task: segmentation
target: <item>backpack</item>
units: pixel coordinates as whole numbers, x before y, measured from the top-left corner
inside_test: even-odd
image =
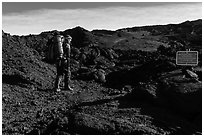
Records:
[[[52,38],[48,40],[47,45],[46,60],[47,62],[52,64],[56,62],[57,56],[58,52],[57,54],[58,49],[55,49],[58,47],[56,46],[57,42],[58,42],[56,37],[52,37]],[[62,36],[60,36],[61,38],[62,41]]]

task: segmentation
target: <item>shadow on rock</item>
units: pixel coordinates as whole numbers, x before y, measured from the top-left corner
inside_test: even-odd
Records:
[[[133,91],[125,96],[119,100],[120,104],[120,108],[124,109],[125,108],[141,108],[141,112],[143,115],[147,115],[153,118],[153,123],[159,127],[169,132],[169,134],[181,134],[185,135],[190,134],[201,134],[202,123],[197,122],[203,118],[201,117],[202,111],[202,90],[201,83],[189,81],[184,81],[181,75],[175,75],[166,77],[160,81],[154,89],[154,85],[150,88],[140,86],[136,87]],[[180,81],[180,83],[177,82]]]
[[[5,83],[15,85],[19,85],[24,86],[28,84],[31,84],[31,82],[21,75],[16,74],[14,75],[2,75],[2,82]]]

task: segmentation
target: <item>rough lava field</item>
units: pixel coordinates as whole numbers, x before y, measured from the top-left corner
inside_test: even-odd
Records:
[[[202,26],[202,20],[196,20],[194,21],[188,21],[178,24],[160,25],[128,28],[120,29],[115,31],[103,30],[97,30],[89,31],[80,27],[60,31],[61,35],[68,34],[73,37],[71,57],[72,85],[74,89],[72,92],[68,91],[54,92],[53,90],[56,73],[55,65],[47,62],[45,56],[47,46],[46,44],[56,30],[45,32],[35,35],[18,36],[7,33],[2,30],[2,131],[3,135],[107,135],[194,135],[202,135]],[[180,50],[187,50],[188,49],[198,51],[199,55],[199,61],[198,65],[194,67],[194,72],[199,76],[199,82],[183,74],[183,67],[175,64],[176,52]]]

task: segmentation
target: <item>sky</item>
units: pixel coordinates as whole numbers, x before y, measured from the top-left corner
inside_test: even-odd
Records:
[[[73,28],[77,26],[80,26],[90,31],[94,29],[100,29],[115,30],[123,28],[139,26],[154,25],[163,25],[172,23],[175,24],[183,22],[187,20],[194,20],[202,18],[202,2],[110,2],[46,2],[2,2],[2,27],[3,31],[12,35],[20,35],[39,34],[44,31],[58,30],[62,31]]]

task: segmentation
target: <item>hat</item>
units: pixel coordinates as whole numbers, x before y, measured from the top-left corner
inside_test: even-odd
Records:
[[[69,35],[65,35],[65,38],[67,39],[71,39],[73,38]]]

